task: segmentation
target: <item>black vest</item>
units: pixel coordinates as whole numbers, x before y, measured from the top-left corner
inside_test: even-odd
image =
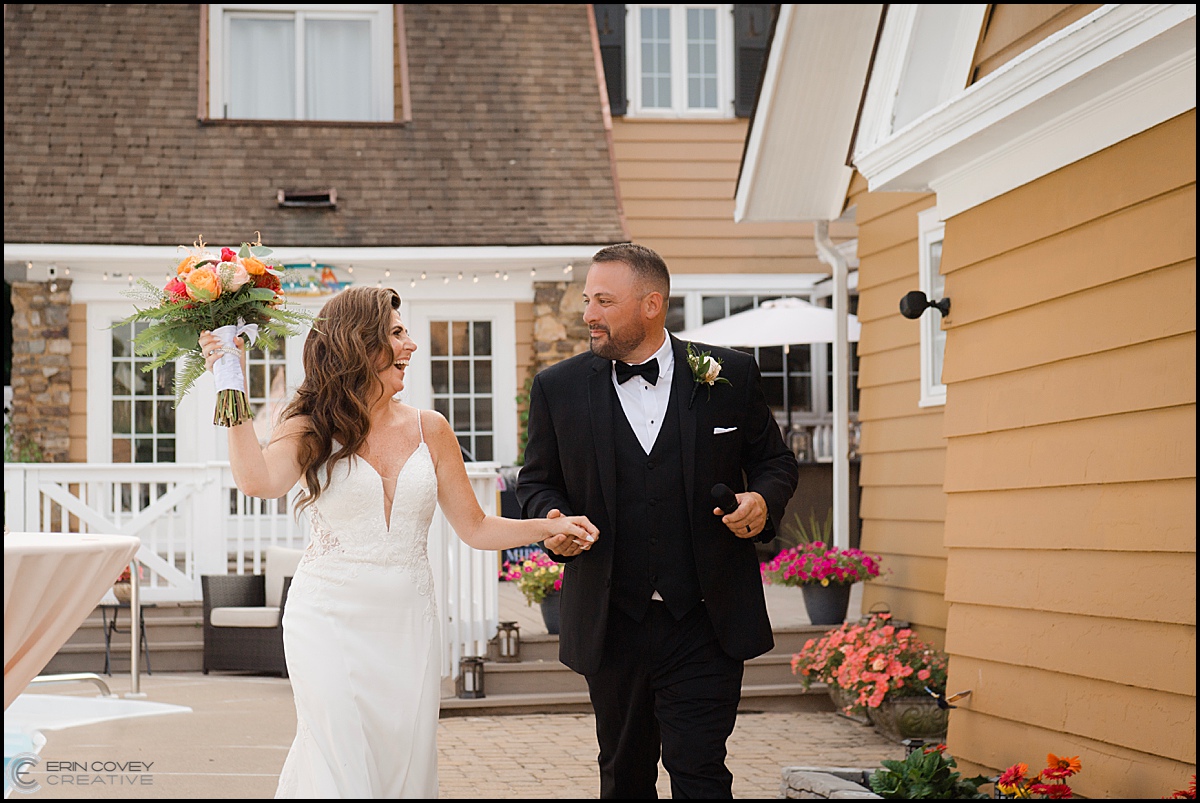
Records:
[[[676,401],[673,394],[656,441],[649,455],[645,453],[626,417],[615,388],[613,388],[613,429],[616,465],[616,524],[613,579],[611,598],[614,605],[638,622],[644,617],[653,592],[657,590],[675,619],[680,620],[702,597],[693,551],[681,462],[680,427]]]

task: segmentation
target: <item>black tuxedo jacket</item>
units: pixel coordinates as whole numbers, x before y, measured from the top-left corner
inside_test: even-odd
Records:
[[[694,343],[695,348],[723,361],[721,374],[730,384],[697,385],[688,364],[685,343],[671,336],[675,364],[670,403],[677,406],[681,438],[683,483],[687,497],[693,547],[704,603],[724,652],[743,661],[769,651],[774,644],[764,598],[754,539],[736,538],[713,512],[712,486],[722,482],[736,492],[757,490],[767,503],[770,521],[758,541],[773,538],[785,507],[798,483],[798,467],[763,396],[758,367],[752,357],[738,351]],[[517,494],[525,518],[543,517],[555,507],[567,515],[587,515],[601,533],[594,547],[574,558],[551,557],[566,564],[561,603],[560,660],[584,676],[598,671],[601,662],[613,575],[631,568],[614,565],[614,525],[618,508],[612,407],[619,404],[611,387],[611,362],[586,352],[544,369],[535,378],[531,389],[525,462],[518,479]]]

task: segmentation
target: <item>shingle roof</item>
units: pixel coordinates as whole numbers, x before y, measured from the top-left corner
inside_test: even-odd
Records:
[[[259,231],[268,245],[385,246],[529,245],[607,243],[623,240],[585,5],[404,5],[413,120],[405,125],[346,125],[198,122],[200,7],[196,5],[5,5],[5,173],[4,226],[6,242],[172,245],[192,242],[201,232],[209,242],[239,242]],[[278,209],[275,195],[279,189],[335,189],[337,210]]]

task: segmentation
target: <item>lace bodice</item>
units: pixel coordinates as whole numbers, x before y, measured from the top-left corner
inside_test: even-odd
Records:
[[[428,532],[437,504],[436,471],[427,445],[423,439],[398,473],[390,518],[385,517],[383,479],[366,459],[355,457],[337,464],[327,487],[308,510],[312,525],[312,537],[293,583],[310,589],[317,604],[325,604],[328,586],[340,586],[354,580],[363,566],[407,571],[417,592],[426,599],[425,614],[427,618],[436,617],[436,605],[433,598],[433,577],[427,552]]]

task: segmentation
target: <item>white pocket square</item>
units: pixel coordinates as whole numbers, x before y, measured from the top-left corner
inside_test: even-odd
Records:
[[[714,435],[726,434],[737,430],[737,427],[714,427],[713,432]]]

